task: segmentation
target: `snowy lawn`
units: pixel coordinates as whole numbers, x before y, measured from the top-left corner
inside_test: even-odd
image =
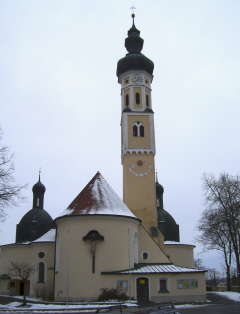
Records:
[[[228,298],[234,301],[240,302],[240,293],[234,292],[229,292],[225,291],[227,292],[213,292],[211,293],[215,293]]]
[[[113,300],[112,304],[102,302],[94,303],[88,303],[84,302],[80,303],[75,302],[74,304],[70,303],[67,306],[65,302],[61,305],[59,301],[58,304],[52,303],[47,302],[43,304],[37,303],[27,303],[27,310],[41,310],[47,311],[46,314],[48,311],[55,310],[67,310],[65,309],[72,310],[81,310],[84,312],[95,312],[96,308],[112,306],[117,305],[120,303],[118,301],[114,302]],[[13,297],[17,300],[16,301],[8,304],[2,305],[0,303],[0,310],[3,309],[11,311],[16,310],[24,310],[24,308],[20,307],[22,303],[21,300],[24,298],[20,296],[17,297]],[[138,306],[136,301],[131,301],[133,302],[129,302],[121,303],[121,305],[126,305],[129,307],[136,307]],[[33,298],[27,298],[28,301],[41,302],[43,302],[41,300]],[[30,312],[33,313],[32,311]]]
[[[240,293],[234,292],[208,292],[211,293],[218,294],[218,295],[226,297],[234,301],[239,302],[240,302]],[[208,304],[204,303],[206,304],[198,305],[200,304],[196,305],[190,304],[180,305],[175,306],[178,308],[184,308],[197,307],[201,307],[211,305],[211,301],[208,301],[207,299]]]

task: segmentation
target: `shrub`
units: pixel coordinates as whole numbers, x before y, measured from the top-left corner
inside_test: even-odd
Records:
[[[124,301],[129,299],[127,295],[123,292],[113,288],[111,289],[105,288],[100,289],[102,290],[101,293],[98,298],[98,301],[106,301],[113,300]]]
[[[47,283],[46,285],[42,286],[34,286],[34,290],[36,297],[37,298],[41,298],[43,300],[52,300],[53,298],[53,289],[52,285]]]

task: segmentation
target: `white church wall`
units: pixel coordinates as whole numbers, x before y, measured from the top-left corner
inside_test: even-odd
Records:
[[[2,254],[1,255],[0,274],[7,274],[9,273],[8,269],[11,265],[11,261],[14,262],[22,262],[27,264],[31,264],[30,261],[30,245],[24,244],[20,245],[15,244],[17,245],[10,245],[2,246],[1,249]],[[20,278],[14,277],[18,280]]]
[[[40,296],[53,297],[54,270],[54,253],[55,243],[49,243],[33,242],[31,245],[31,263],[36,267],[36,271],[31,275],[30,282],[31,282],[30,289],[30,296]],[[39,263],[44,263],[44,275],[42,279],[39,274]]]
[[[63,218],[57,220],[57,232],[59,232],[59,268],[55,275],[55,300],[66,300],[67,295],[71,301],[82,300],[94,300],[100,293],[102,288],[112,288],[116,287],[116,281],[111,276],[108,282],[105,276],[101,275],[101,272],[108,271],[115,271],[129,268],[129,260],[130,262],[130,267],[134,267],[134,251],[133,249],[134,235],[138,228],[138,220],[126,217],[110,216],[92,216],[75,216]],[[99,240],[96,244],[95,259],[95,268],[93,273],[93,256],[91,252],[91,241],[83,241],[83,238],[92,230],[97,230],[104,239],[103,241]]]
[[[9,267],[11,266],[11,261],[16,263],[17,262],[21,263],[30,264],[30,245],[24,244],[20,245],[10,245],[2,246],[1,249],[1,257],[0,270],[0,274],[6,274],[12,278],[10,279],[21,279],[20,277],[16,276],[12,276],[9,271]],[[0,290],[0,294],[5,295],[9,295],[9,286],[10,280],[4,279],[1,280]]]
[[[174,264],[178,266],[193,268],[194,268],[194,250],[195,246],[194,245],[190,245],[177,243],[175,244],[165,244],[164,247],[165,252],[169,257]]]
[[[139,245],[138,249],[139,255],[139,263],[171,263],[171,262],[165,254],[152,238],[143,227],[141,224],[139,227]],[[147,259],[143,258],[145,257],[144,253],[148,253],[148,257]]]
[[[157,275],[149,275],[150,281],[150,292],[151,290],[150,300],[154,302],[189,302],[206,301],[206,292],[205,275],[202,273],[180,273],[176,274],[163,274],[164,277],[168,278],[169,282],[169,293],[162,293],[158,291],[160,290],[159,281],[162,275],[155,276]],[[195,286],[190,283],[196,284]]]

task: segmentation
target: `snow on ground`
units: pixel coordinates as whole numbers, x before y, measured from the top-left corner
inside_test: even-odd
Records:
[[[43,304],[37,303],[28,303],[28,309],[29,311],[31,308],[31,313],[35,313],[34,310],[44,310],[46,314],[47,313],[50,313],[52,309],[53,310],[65,310],[67,309],[74,312],[74,310],[81,310],[85,312],[89,311],[90,312],[95,312],[96,307],[106,307],[111,305],[103,303],[99,304],[100,303],[96,304],[78,303],[66,305],[66,303],[62,304],[47,303],[47,302]],[[21,304],[22,297],[15,297],[16,300],[20,300],[4,305],[0,305],[0,310],[2,309],[9,310],[10,313],[14,310],[25,310],[22,308],[18,308]],[[240,293],[234,292],[212,292],[228,298],[234,301],[239,302],[240,302]],[[199,305],[189,304],[178,305],[175,307],[180,308],[186,308],[204,306],[208,306],[208,304],[204,303],[206,304]],[[125,304],[129,307],[136,307],[137,303],[133,301],[134,302],[128,303],[122,303]],[[27,299],[30,301],[39,301],[38,299],[30,298]]]
[[[220,296],[227,297],[227,298],[237,302],[240,302],[240,293],[236,292],[229,292],[225,291],[227,292],[207,292],[210,293],[219,294]],[[175,306],[178,308],[186,308],[197,307],[201,307],[210,305],[214,305],[210,303],[212,302],[207,300],[208,303],[209,301],[209,304],[206,304],[206,303],[202,305],[197,305],[189,304]]]
[[[228,298],[234,301],[239,302],[240,302],[240,293],[236,292],[229,292],[225,291],[227,292],[213,292],[215,293]]]
[[[37,303],[27,303],[27,307],[28,306],[27,310],[31,310],[31,313],[34,313],[34,310],[42,310],[46,313],[50,312],[52,310],[64,310],[68,309],[68,311],[75,310],[81,310],[85,312],[89,311],[90,312],[95,312],[96,308],[102,307],[104,308],[111,305],[103,303],[92,304],[82,303],[78,303],[70,304],[66,305],[66,303],[62,304],[58,303],[59,304],[49,303],[47,302],[43,304]],[[0,303],[0,310],[2,309],[9,310],[10,312],[14,310],[24,310],[24,308],[18,307],[22,304],[21,300],[24,298],[20,297],[14,297],[17,301],[8,304],[2,305]],[[125,304],[129,307],[136,307],[137,303],[134,301],[131,302],[121,303],[121,305],[125,305]],[[41,300],[33,298],[32,298],[27,298],[28,301],[33,301],[37,302]],[[116,305],[120,304],[116,301]]]

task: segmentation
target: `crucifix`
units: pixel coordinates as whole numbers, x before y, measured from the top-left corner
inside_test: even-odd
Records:
[[[83,241],[85,241],[87,240],[91,242],[91,246],[90,251],[92,255],[92,273],[95,273],[95,261],[96,245],[97,241],[102,240],[103,242],[104,238],[104,237],[100,235],[100,233],[96,230],[91,230],[84,238],[83,236]]]

